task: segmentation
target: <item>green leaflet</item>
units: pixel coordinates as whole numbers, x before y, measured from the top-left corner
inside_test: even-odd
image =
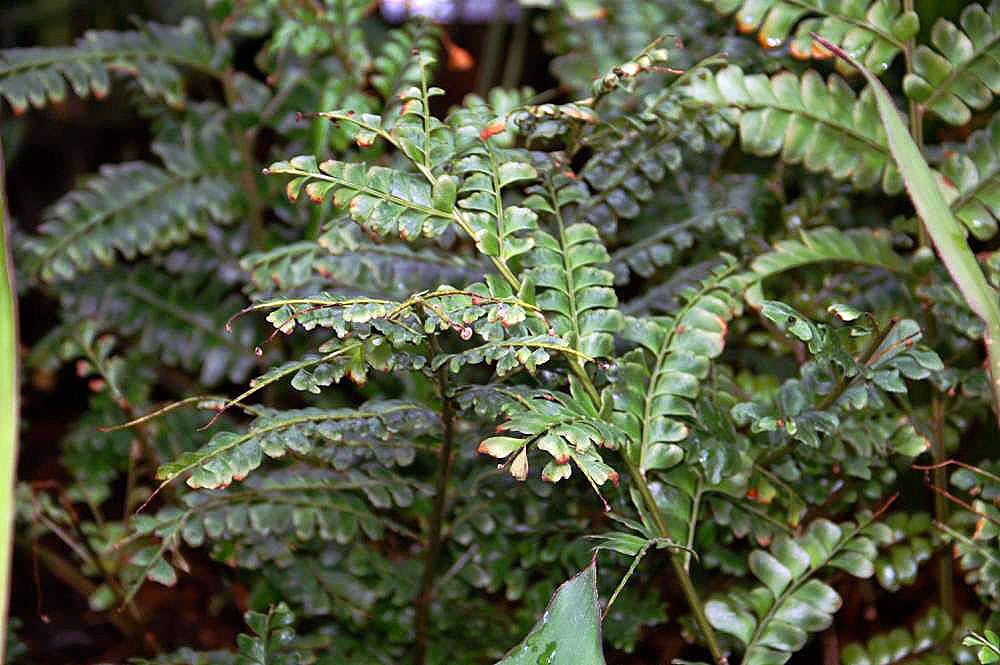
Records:
[[[889,93],[876,77],[857,63],[846,53],[829,43],[823,44],[860,68],[876,98],[879,114],[887,135],[892,156],[901,172],[907,191],[931,238],[943,263],[971,309],[982,319],[986,326],[984,338],[991,370],[991,381],[996,415],[1000,420],[1000,295],[987,282],[982,270],[967,243],[962,228],[945,201],[930,169],[902,121]]]
[[[10,49],[0,52],[0,95],[6,99],[16,113],[23,113],[31,105],[39,109],[49,103],[57,103],[66,99],[67,81],[75,94],[84,97],[92,93],[99,98],[107,96],[110,86],[109,71],[123,71],[134,75],[146,96],[161,97],[172,106],[182,108],[186,101],[180,67],[191,67],[210,74],[220,74],[220,69],[207,34],[200,20],[188,17],[177,27],[148,22],[136,31],[87,31],[73,47],[35,47]]]
[[[960,27],[943,18],[936,22],[931,32],[932,47],[922,44],[915,49],[913,56],[913,71],[904,78],[903,87],[907,97],[921,104],[950,124],[961,125],[969,122],[973,110],[983,110],[990,105],[995,94],[1000,91],[1000,75],[997,71],[996,61],[1000,53],[1000,4],[994,0],[986,9],[979,3],[969,3],[960,16]]]
[[[526,638],[495,665],[537,665],[542,662],[548,665],[601,665],[605,663],[601,643],[601,623],[596,584],[596,558],[590,565],[557,589],[543,615]]]
[[[814,48],[811,33],[816,32],[851,53],[872,70],[880,73],[887,70],[908,39],[917,33],[920,21],[914,11],[903,12],[899,0],[841,0],[832,2],[823,0],[710,0],[717,10],[726,14],[736,12],[737,25],[741,32],[758,32],[758,40],[764,48],[773,48],[783,45],[794,30],[788,49],[794,57],[802,59],[822,59],[831,57],[828,52]]]
[[[983,634],[973,632],[964,638],[962,644],[968,647],[978,647],[977,658],[981,664],[995,663],[1000,661],[1000,639],[994,631],[988,629],[984,629]]]

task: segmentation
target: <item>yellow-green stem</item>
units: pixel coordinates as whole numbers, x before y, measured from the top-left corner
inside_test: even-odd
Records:
[[[5,170],[2,145],[0,145],[0,394],[7,397],[0,397],[0,586],[0,649],[5,648],[13,538],[14,498],[15,492],[18,433],[19,398],[18,357],[17,306],[13,263],[10,249],[9,218],[7,208],[5,184]]]
[[[672,570],[679,584],[695,620],[716,665],[728,665],[728,658],[719,645],[716,634],[705,613],[704,605],[684,564],[683,554],[671,552],[668,555]],[[646,479],[640,473],[637,467],[625,452],[622,456],[629,469],[630,474],[657,529],[662,537],[669,538],[669,530]]]

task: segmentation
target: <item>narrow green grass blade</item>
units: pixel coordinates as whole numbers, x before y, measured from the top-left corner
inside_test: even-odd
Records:
[[[931,170],[902,120],[890,95],[879,79],[841,49],[813,33],[813,37],[825,47],[860,70],[867,80],[875,95],[879,114],[887,135],[891,153],[902,175],[906,189],[943,263],[969,306],[983,321],[986,327],[984,338],[990,369],[990,379],[994,400],[994,410],[1000,420],[1000,295],[988,283],[966,240],[964,230],[945,202]]]
[[[18,399],[19,395],[17,330],[16,321],[16,292],[14,286],[14,272],[9,240],[3,153],[0,145],[0,661],[6,647],[6,633],[10,583],[10,570],[13,540],[14,490],[16,471],[18,432]]]

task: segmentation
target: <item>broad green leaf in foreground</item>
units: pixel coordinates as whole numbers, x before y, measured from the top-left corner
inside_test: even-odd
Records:
[[[497,665],[605,665],[601,644],[601,626],[596,583],[596,559],[589,566],[559,587],[553,596],[546,610],[527,637],[502,660]]]
[[[815,39],[838,56],[848,61],[862,72],[875,95],[879,114],[887,135],[892,155],[902,175],[906,189],[941,259],[969,307],[982,319],[986,327],[984,338],[989,361],[995,413],[1000,417],[1000,296],[988,283],[966,240],[963,229],[945,201],[929,166],[903,123],[890,95],[880,80],[843,50],[814,34]]]

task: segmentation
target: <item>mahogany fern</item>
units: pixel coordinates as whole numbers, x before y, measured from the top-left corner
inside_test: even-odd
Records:
[[[511,50],[534,33],[551,56],[558,87],[539,94],[516,85],[519,50],[505,76],[507,86],[464,96],[460,78],[440,74],[463,63],[453,27],[418,20],[394,27],[360,1],[211,3],[175,28],[148,22],[131,31],[87,33],[75,46],[0,51],[0,94],[17,114],[65,100],[69,90],[102,98],[120,71],[134,78],[132,101],[150,122],[152,160],[104,165],[12,234],[24,298],[45,296],[57,313],[26,355],[29,396],[66,364],[83,394],[60,445],[59,475],[18,486],[16,547],[83,593],[90,609],[129,642],[129,654],[151,663],[630,663],[603,642],[624,650],[715,665],[812,662],[968,662],[972,646],[989,655],[989,611],[1000,603],[995,419],[988,416],[995,377],[983,369],[981,302],[969,303],[937,259],[933,220],[915,218],[903,184],[916,201],[940,190],[941,208],[962,223],[944,251],[963,250],[996,279],[998,120],[993,107],[998,6],[972,3],[957,16],[938,18],[922,44],[920,24],[933,17],[900,0],[570,0],[523,3]],[[191,649],[141,623],[190,572],[218,576],[226,592],[211,601],[241,606],[249,630],[225,651]],[[929,159],[926,192],[913,193],[910,163],[897,164],[901,127],[875,78],[860,80],[835,51],[870,69],[911,102],[907,111],[914,164]],[[903,605],[918,594],[933,596],[936,609],[902,614],[862,630],[842,607]],[[502,34],[478,57],[484,84]],[[924,131],[924,122],[969,126],[959,131]]]

